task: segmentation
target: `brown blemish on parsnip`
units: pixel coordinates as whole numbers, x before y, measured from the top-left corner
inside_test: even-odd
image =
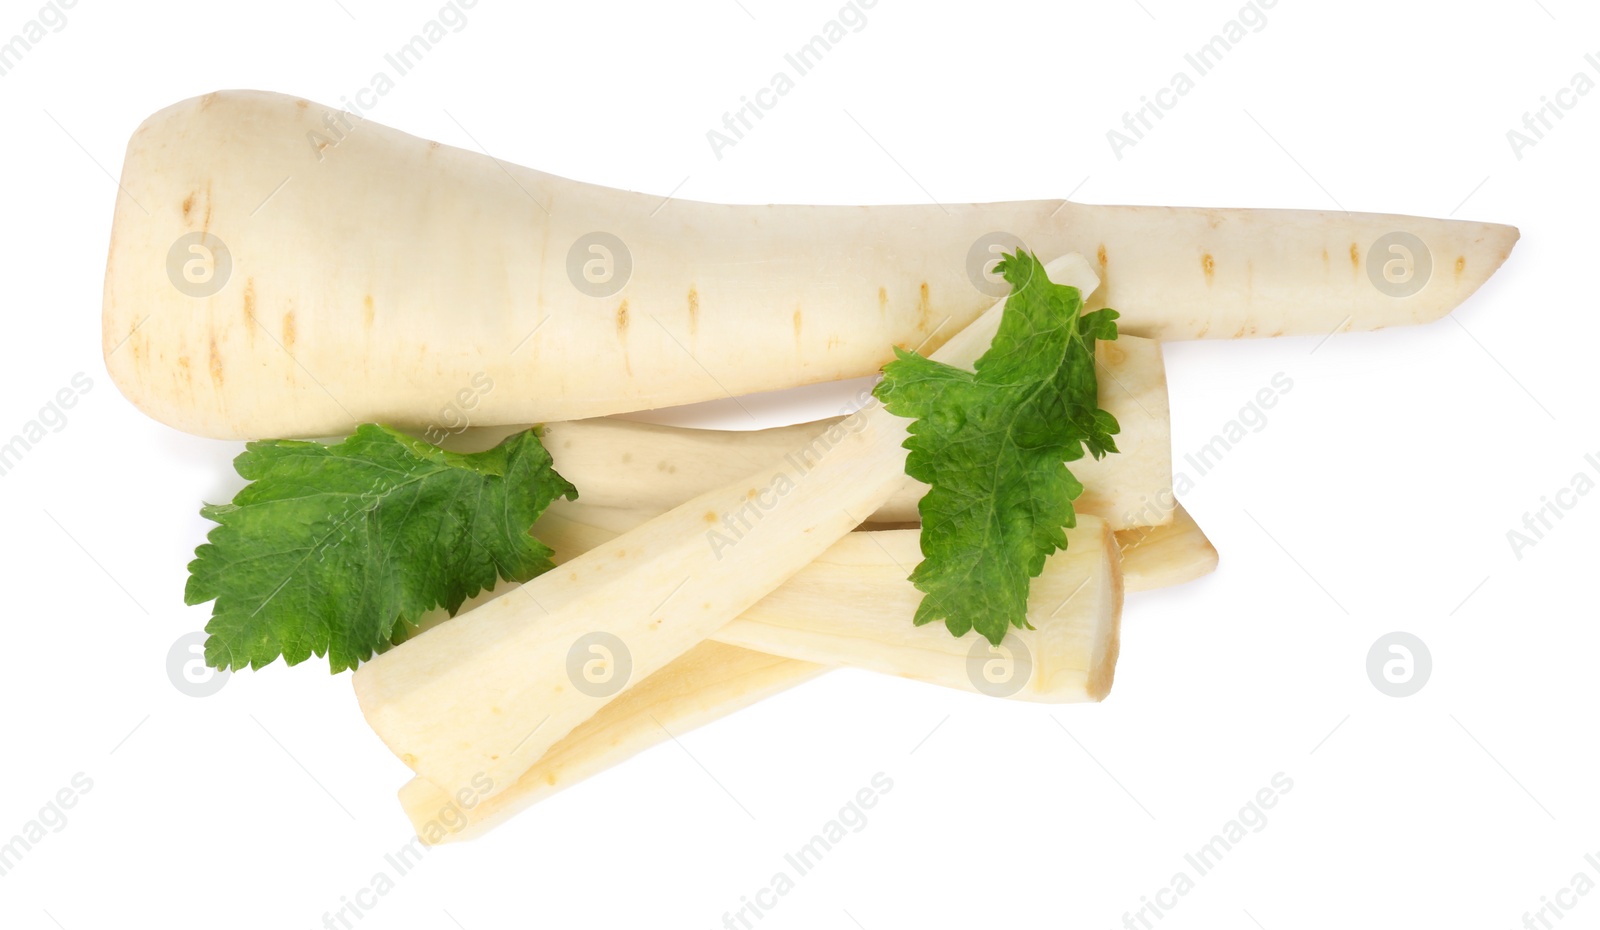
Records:
[[[430,140],[429,143],[429,154],[431,155],[433,151],[438,149],[442,145],[438,141]]]
[[[1459,256],[1456,261],[1454,266],[1455,274],[1458,279],[1464,271],[1466,264],[1465,256]]]
[[[616,313],[616,328],[619,338],[626,338],[629,326],[629,311],[628,302],[625,298],[621,302]]]
[[[1209,253],[1206,253],[1202,256],[1201,263],[1205,278],[1208,285],[1213,283],[1215,264],[1213,256]]]
[[[801,309],[796,307],[792,319],[794,335],[797,346],[800,342],[802,337],[803,323],[803,314]]]
[[[697,332],[700,306],[697,290],[692,283],[687,290],[687,303],[689,332],[692,337]]]
[[[243,291],[242,304],[246,330],[250,344],[254,346],[257,323],[255,315],[256,303],[256,295],[254,286],[253,277],[247,277]]]
[[[881,316],[887,314],[888,300],[888,295],[885,287],[881,286],[878,290],[878,303]]]
[[[717,522],[717,515],[711,511],[707,511],[704,515],[704,519],[707,523],[711,523],[713,524]]]
[[[307,109],[309,105],[308,101],[304,99],[298,99],[296,102],[296,107],[302,110]]]
[[[177,360],[177,366],[178,372],[186,385],[192,385],[192,371],[191,362],[188,356],[180,356]]]
[[[1102,242],[1097,249],[1097,261],[1103,271],[1106,267],[1108,261],[1106,247]]]
[[[363,301],[364,315],[364,324],[366,328],[370,329],[373,324],[375,317],[375,305],[373,295],[366,294]]]
[[[203,96],[201,100],[201,109],[206,109],[212,104],[217,96],[217,92],[213,92]]]
[[[918,332],[927,332],[931,319],[931,306],[929,286],[927,282],[920,283],[917,311],[918,318],[917,327]]]
[[[1352,266],[1353,269],[1359,269],[1360,261],[1358,244],[1353,242],[1350,246],[1349,253]]]
[[[291,310],[284,315],[281,326],[282,343],[286,351],[292,351],[296,336],[296,324],[294,312]]]
[[[208,362],[209,372],[214,385],[220,389],[223,384],[224,378],[223,367],[216,342],[214,338],[209,343],[209,357]]]
[[[191,193],[183,200],[181,205],[182,215],[185,220],[189,218],[193,208],[195,193]]]

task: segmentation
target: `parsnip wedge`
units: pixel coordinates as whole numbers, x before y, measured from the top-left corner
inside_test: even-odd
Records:
[[[826,441],[827,430],[841,428],[842,418],[753,431],[709,430],[663,426],[610,418],[546,424],[543,438],[559,472],[580,481],[583,503],[612,508],[662,511],[784,456],[801,458],[814,440]],[[1169,517],[1172,483],[1169,404],[1160,343],[1136,337],[1120,337],[1116,341],[1098,343],[1100,404],[1121,424],[1117,455],[1097,460],[1086,456],[1072,465],[1073,474],[1086,486],[1075,510],[1105,518],[1115,530],[1162,523]],[[876,524],[917,523],[917,505],[928,486],[908,478],[890,499],[864,522]],[[517,428],[474,429],[469,445],[485,449]]]
[[[1044,703],[1069,703],[1101,700],[1109,690],[1116,654],[1115,643],[1125,581],[1121,568],[1122,540],[1102,519],[1084,514],[1068,533],[1069,547],[1052,555],[1031,588],[1029,619],[1036,629],[1011,631],[1007,646],[1027,655],[1023,672],[1009,674],[1002,690],[974,677],[975,669],[993,655],[986,642],[976,637],[953,638],[941,627],[916,627],[910,622],[921,595],[907,579],[921,557],[918,529],[852,531],[738,617],[710,635],[712,641],[832,666],[860,668],[964,690]],[[558,566],[608,543],[654,516],[646,512],[614,510],[564,502],[547,510],[532,531],[552,549]],[[406,640],[427,649],[426,631],[448,623],[444,611],[433,611]],[[505,581],[463,604],[465,611],[507,595],[518,585]],[[1174,540],[1159,560],[1163,574],[1171,574],[1184,544]]]
[[[1218,553],[1188,511],[1174,502],[1171,522],[1160,526],[1132,527],[1114,532],[1121,554],[1121,569],[1125,591],[1136,592],[1180,584],[1202,576],[1217,568]],[[554,550],[553,560],[558,565],[599,546],[658,515],[654,510],[628,510],[591,506],[584,503],[561,500],[553,503],[535,525],[532,533]],[[517,584],[505,581],[465,603],[464,611],[512,590]],[[443,611],[435,611],[423,620],[422,628],[432,627],[449,619]]]
[[[869,375],[891,360],[893,344],[933,348],[978,317],[999,292],[985,270],[1000,248],[1021,243],[1044,257],[1078,251],[1093,258],[1124,333],[1162,339],[1312,334],[1423,322],[1438,318],[1472,294],[1506,258],[1518,234],[1512,227],[1475,222],[1336,212],[1078,205],[1058,200],[1003,203],[884,206],[727,206],[587,185],[423,139],[317,104],[272,92],[224,91],[176,104],[149,117],[130,138],[122,173],[104,289],[103,346],[111,379],[134,404],[159,421],[196,434],[234,439],[339,435],[366,421],[424,431],[465,392],[493,385],[475,401],[474,422],[504,424],[571,420]]]
[[[604,634],[627,655],[633,676],[647,676],[725,626],[833,545],[890,498],[904,480],[906,422],[876,404],[858,412],[836,442],[805,456],[803,472],[786,460],[700,496],[592,551],[364,664],[352,678],[367,722],[403,761],[450,794],[486,777],[499,790],[510,784],[560,739],[614,698],[615,693],[577,687],[568,670],[570,657],[587,635]],[[1003,300],[932,354],[937,361],[968,367],[986,351],[1000,323]],[[1073,254],[1045,266],[1050,279],[1092,295],[1099,280],[1083,257]],[[729,547],[708,538],[706,530],[734,512],[746,514],[741,536]]]

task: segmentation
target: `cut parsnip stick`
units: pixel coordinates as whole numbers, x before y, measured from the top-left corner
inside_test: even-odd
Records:
[[[756,604],[708,638],[722,643],[832,666],[860,668],[964,690],[1046,703],[1070,703],[1101,700],[1110,689],[1124,582],[1119,539],[1100,518],[1084,514],[1068,533],[1069,547],[1052,555],[1030,589],[1028,619],[1036,629],[1013,629],[1008,645],[1028,655],[1024,674],[1011,676],[1001,690],[974,679],[973,654],[989,655],[987,642],[975,637],[954,638],[940,626],[916,628],[910,621],[922,596],[907,579],[921,556],[918,529],[874,530],[849,533]],[[595,508],[564,501],[546,510],[532,532],[554,550],[557,566],[607,544],[655,515],[644,512]],[[506,581],[463,604],[465,611],[504,595],[517,585]],[[433,611],[407,641],[447,619],[443,611]]]
[[[1518,235],[1515,228],[1476,222],[1334,212],[1078,205],[1062,201],[888,206],[721,206],[579,183],[426,140],[317,104],[270,92],[226,91],[176,104],[151,116],[132,134],[123,168],[104,287],[103,346],[111,379],[134,404],[159,421],[196,434],[231,439],[336,435],[373,420],[420,432],[459,409],[461,391],[473,399],[474,423],[509,424],[579,419],[870,375],[892,359],[892,345],[934,347],[978,317],[999,293],[984,272],[997,247],[1022,243],[1043,257],[1078,251],[1093,258],[1125,333],[1164,339],[1330,333],[1436,320],[1470,295],[1505,259]]]
[[[546,424],[543,438],[559,472],[579,483],[584,504],[660,512],[785,456],[801,459],[814,439],[827,443],[827,430],[840,429],[843,418],[754,431],[691,429],[603,418]],[[1161,523],[1170,518],[1170,506],[1172,478],[1168,397],[1160,344],[1147,338],[1125,337],[1098,343],[1100,406],[1116,417],[1122,429],[1115,438],[1120,453],[1100,460],[1085,456],[1070,467],[1086,488],[1075,504],[1076,511],[1105,518],[1115,530]],[[919,520],[917,505],[928,486],[907,477],[903,486],[865,522],[879,524],[915,523]],[[484,449],[515,431],[514,427],[475,430],[469,445]]]
[[[723,627],[832,546],[891,497],[904,480],[906,422],[876,404],[856,413],[836,443],[805,457],[803,472],[790,461],[778,462],[734,484],[703,494],[538,578],[362,665],[352,679],[367,722],[403,761],[450,794],[487,778],[499,792],[535,763],[552,745],[610,701],[615,691],[578,687],[568,665],[588,635],[602,635],[629,659],[631,680],[649,675]],[[1003,300],[932,355],[938,361],[968,367],[986,351],[1000,322]],[[1099,280],[1085,259],[1074,254],[1045,266],[1051,279],[1092,295]],[[732,545],[715,545],[706,531],[734,512],[746,514],[743,532]]]
[[[1052,555],[1030,589],[1027,619],[1036,629],[1009,632],[1003,658],[978,636],[956,638],[937,625],[918,627],[911,623],[922,594],[906,579],[921,557],[918,529],[850,533],[775,590],[712,635],[718,642],[825,665],[847,665],[979,693],[1050,703],[1100,701],[1110,690],[1115,663],[1123,592],[1119,548],[1105,521],[1085,516],[1069,534],[1069,547]],[[1003,682],[985,679],[983,669],[996,660],[1004,664]]]
[[[420,836],[429,844],[473,838],[560,790],[619,763],[652,746],[706,724],[812,678],[827,669],[822,666],[707,641],[624,694],[572,732],[505,791],[482,803],[453,801],[424,779],[415,778],[400,790],[400,801]],[[1115,534],[1123,550],[1124,587],[1130,593],[1190,580],[1215,568],[1216,551],[1181,504],[1167,526],[1125,530]],[[556,549],[558,561],[608,540],[623,529],[643,521],[645,516],[569,505],[541,519],[538,534]]]
[[[1125,591],[1134,592],[1181,584],[1215,570],[1218,560],[1216,549],[1181,504],[1173,504],[1173,521],[1161,526],[1133,527],[1114,533],[1121,552],[1121,569]],[[535,525],[532,533],[554,550],[554,560],[558,565],[584,552],[605,544],[657,515],[654,511],[631,511],[588,506],[580,502],[560,500],[553,503]],[[465,602],[464,611],[516,588],[515,582],[503,582]],[[430,613],[421,624],[424,629],[449,619],[442,610]],[[829,550],[830,556],[838,557],[846,550]],[[920,558],[920,554],[906,563],[908,570]]]
[[[714,721],[828,671],[827,667],[705,641],[631,688],[564,737],[509,787],[481,801],[475,791],[453,797],[422,777],[414,778],[399,790],[400,801],[420,838],[429,845],[474,838],[549,796],[671,738]]]

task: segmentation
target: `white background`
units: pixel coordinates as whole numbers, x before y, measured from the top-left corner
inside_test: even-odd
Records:
[[[1594,598],[1600,495],[1587,496],[1519,560],[1506,535],[1600,453],[1594,406],[1597,92],[1517,159],[1505,135],[1600,52],[1599,16],[1577,0],[1281,2],[1145,139],[1116,159],[1105,135],[1241,9],[1237,0],[940,6],[885,0],[750,135],[718,161],[705,134],[839,10],[838,0],[536,5],[486,0],[368,115],[410,131],[573,178],[708,201],[862,203],[1074,197],[1087,202],[1338,208],[1514,222],[1524,237],[1504,269],[1450,319],[1409,331],[1168,346],[1176,456],[1199,448],[1280,371],[1294,388],[1184,501],[1223,553],[1220,571],[1194,585],[1129,598],[1116,689],[1104,705],[1049,709],[842,671],[659,748],[541,805],[481,841],[434,850],[358,924],[371,928],[716,927],[878,771],[895,783],[870,817],[767,915],[761,927],[1118,926],[1279,771],[1294,783],[1266,820],[1166,914],[1161,927],[1513,927],[1572,882],[1600,846],[1594,727],[1600,640]],[[0,843],[82,772],[94,785],[0,883],[0,926],[76,930],[137,925],[312,928],[369,884],[412,833],[393,796],[408,774],[362,723],[347,682],[314,663],[235,675],[215,697],[187,698],[167,680],[167,649],[209,614],[181,603],[186,563],[206,528],[196,507],[231,493],[233,444],[185,437],[138,414],[105,377],[98,334],[101,276],[122,150],[134,126],[158,107],[217,88],[268,88],[338,105],[439,10],[439,2],[81,3],[0,82],[6,175],[0,274],[8,314],[0,381],[0,437],[18,430],[79,371],[94,382],[67,420],[0,481],[8,635],[0,652]],[[1368,647],[1389,630],[1411,630],[1432,649],[1433,677],[1416,697],[1384,697],[1364,671]],[[38,12],[38,0],[3,0],[0,42]],[[1600,922],[1598,893],[1576,897],[1567,927]]]

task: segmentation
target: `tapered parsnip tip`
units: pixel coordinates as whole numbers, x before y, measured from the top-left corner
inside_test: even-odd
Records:
[[[1476,223],[1461,231],[1462,239],[1466,238],[1470,229],[1475,225],[1477,232],[1444,268],[1433,267],[1433,274],[1445,273],[1453,277],[1458,293],[1456,304],[1444,306],[1439,316],[1444,316],[1469,297],[1499,269],[1509,257],[1520,237],[1520,228],[1511,225],[1488,223]],[[1468,266],[1474,260],[1482,266],[1475,268]]]
[[[1119,206],[1080,206],[1067,221],[1098,242],[1105,283],[1101,301],[1121,312],[1121,331],[1163,340],[1316,335],[1430,322],[1444,316],[1471,296],[1506,260],[1519,235],[1515,227],[1474,221],[1386,214],[1327,211]]]

